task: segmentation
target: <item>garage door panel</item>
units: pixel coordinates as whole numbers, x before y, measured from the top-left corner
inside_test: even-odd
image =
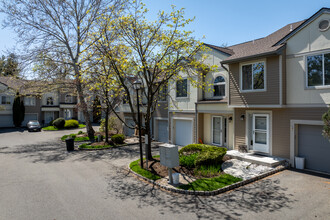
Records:
[[[185,146],[192,143],[192,121],[190,120],[175,120],[175,144],[182,146]]]
[[[310,125],[299,125],[298,130],[298,157],[305,157],[305,168],[318,171],[330,173],[330,162],[329,158],[330,154],[330,144],[329,140],[323,137],[322,132],[323,129],[322,126]]]
[[[134,136],[134,129],[129,128],[125,126],[124,128],[125,132],[125,135],[128,136]],[[129,125],[134,127],[135,126],[135,122],[131,119],[126,119],[125,122]]]
[[[14,126],[13,122],[12,115],[0,115],[0,127],[12,127]]]
[[[157,120],[158,130],[157,132],[158,136],[158,141],[166,143],[168,142],[168,121],[166,120]]]

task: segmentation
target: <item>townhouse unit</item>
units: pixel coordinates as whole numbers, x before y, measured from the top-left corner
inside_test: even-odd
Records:
[[[62,117],[66,119],[77,119],[78,115],[77,102],[77,98],[73,92],[73,88],[67,87],[64,89],[59,89],[47,92],[41,92],[31,86],[31,81],[29,81],[11,77],[0,77],[0,127],[13,127],[13,115],[12,109],[15,96],[17,92],[19,93],[24,102],[25,110],[25,115],[23,123],[22,121],[22,126],[26,126],[27,122],[31,120],[38,120],[42,124],[46,125],[53,120],[59,117]]]

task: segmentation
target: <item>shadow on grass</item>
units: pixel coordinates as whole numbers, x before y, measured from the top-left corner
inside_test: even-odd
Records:
[[[286,193],[287,189],[280,184],[279,180],[275,180],[268,178],[223,194],[217,196],[207,197],[187,195],[177,194],[173,194],[165,192],[150,184],[142,182],[131,175],[129,171],[125,171],[121,168],[117,168],[115,177],[112,175],[107,177],[108,185],[108,196],[123,200],[137,200],[140,207],[147,207],[149,206],[158,208],[160,213],[164,215],[169,212],[174,213],[188,213],[195,214],[197,218],[216,219],[234,219],[241,218],[245,212],[259,213],[266,211],[267,212],[280,212],[282,208],[290,208],[290,204],[294,202],[291,195]]]

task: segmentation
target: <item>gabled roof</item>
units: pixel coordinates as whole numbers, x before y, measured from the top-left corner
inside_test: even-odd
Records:
[[[204,45],[208,47],[218,51],[225,54],[225,55],[229,55],[230,56],[234,54],[234,52],[230,49],[226,47],[221,47],[209,44],[204,43]]]
[[[326,12],[329,13],[330,13],[330,8],[324,8],[326,7],[322,8],[317,12],[309,18],[307,19],[296,28],[292,31],[289,33],[284,37],[278,41],[275,45],[279,45],[284,43],[285,42],[294,35],[302,29],[308,25],[322,14]]]
[[[301,21],[293,23],[287,25],[267,36],[263,38],[258,39],[235,45],[228,47],[228,49],[232,50],[234,54],[221,62],[223,63],[229,63],[241,60],[270,54],[275,54],[282,49],[285,45],[273,45],[275,44],[293,30],[303,23],[305,21]]]

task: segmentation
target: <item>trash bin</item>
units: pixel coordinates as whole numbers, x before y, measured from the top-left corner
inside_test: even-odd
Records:
[[[97,137],[98,142],[99,142],[103,141],[103,137],[100,133]]]
[[[67,151],[73,151],[74,149],[74,139],[72,138],[68,138],[64,141],[66,142]]]

